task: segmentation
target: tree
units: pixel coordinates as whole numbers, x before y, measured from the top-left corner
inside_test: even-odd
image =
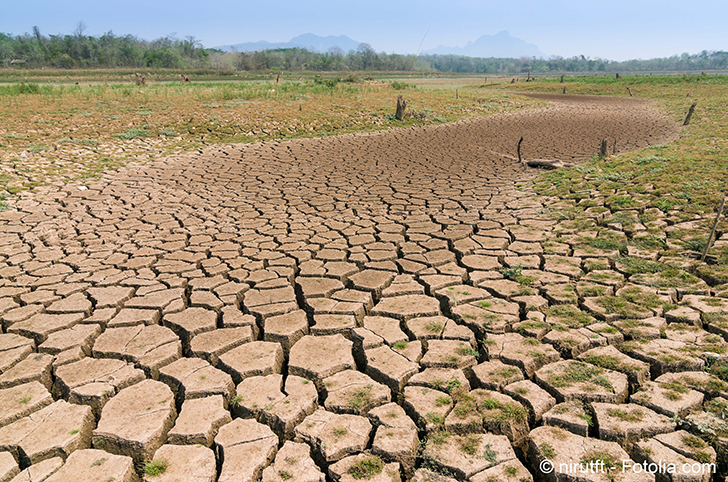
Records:
[[[361,70],[369,70],[375,68],[375,64],[377,60],[377,54],[370,44],[366,43],[359,43],[357,50],[361,60]]]

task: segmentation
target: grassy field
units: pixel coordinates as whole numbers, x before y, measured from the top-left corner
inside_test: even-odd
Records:
[[[592,243],[603,249],[617,249],[626,254],[628,246],[660,252],[661,256],[678,256],[685,251],[702,252],[721,201],[728,193],[728,76],[640,76],[618,80],[613,77],[566,78],[563,85],[556,79],[544,79],[526,84],[471,87],[476,92],[490,91],[509,92],[520,91],[562,93],[565,86],[567,94],[629,96],[628,87],[634,96],[654,100],[657,107],[672,119],[682,124],[691,104],[698,103],[689,125],[682,128],[678,139],[670,143],[601,159],[596,156],[574,168],[551,171],[538,177],[534,185],[538,193],[578,202],[565,209],[547,213],[557,220],[573,220],[573,227],[583,232],[599,230],[600,226],[618,224],[629,230],[641,223],[649,229],[626,243],[624,239],[597,239]],[[711,250],[718,260],[714,266],[700,265],[698,269],[717,280],[728,281],[728,245]],[[666,235],[664,221],[673,224],[697,219],[693,226],[671,230]],[[724,212],[718,227],[719,234],[728,230],[728,212]],[[600,212],[605,217],[596,222]]]
[[[697,106],[689,126],[683,127],[678,140],[666,145],[657,145],[641,151],[625,153],[602,160],[596,158],[575,168],[556,171],[543,175],[536,184],[542,193],[564,197],[574,197],[575,192],[596,189],[608,196],[617,191],[628,196],[632,201],[625,200],[625,207],[636,206],[656,207],[665,212],[678,208],[687,217],[697,213],[713,212],[728,191],[728,76],[694,76],[648,76],[630,77],[618,80],[613,77],[585,77],[565,78],[564,84],[560,84],[558,78],[544,79],[526,84],[502,85],[494,87],[472,87],[475,92],[491,91],[508,92],[520,91],[562,93],[565,87],[568,94],[610,95],[628,97],[628,87],[634,96],[654,100],[661,111],[677,122],[682,123],[691,104],[697,101]],[[647,185],[655,186],[648,202],[639,200]]]

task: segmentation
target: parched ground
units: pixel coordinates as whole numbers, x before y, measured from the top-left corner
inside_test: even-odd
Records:
[[[701,440],[676,430],[677,417],[723,427],[716,409],[728,394],[726,384],[704,371],[706,351],[721,357],[725,350],[721,317],[728,314],[727,290],[681,271],[678,259],[662,259],[646,247],[625,257],[572,224],[549,215],[581,201],[538,197],[526,182],[539,172],[514,161],[518,139],[523,136],[523,158],[577,162],[595,155],[603,138],[620,152],[670,141],[679,127],[659,116],[648,103],[632,99],[539,95],[550,107],[438,126],[326,138],[244,145],[201,152],[109,174],[90,187],[69,185],[17,202],[17,209],[0,214],[0,482],[26,469],[38,480],[162,480],[372,480],[431,479],[431,470],[463,480],[565,480],[567,468],[548,475],[541,461],[654,460],[715,462],[717,453]],[[613,223],[598,228],[617,238],[637,238],[655,222],[627,229]],[[584,480],[644,480],[611,473]],[[634,263],[669,267],[646,276]],[[601,201],[595,219],[620,208]],[[725,460],[724,441],[717,430],[718,461]],[[681,227],[666,217],[663,228]]]

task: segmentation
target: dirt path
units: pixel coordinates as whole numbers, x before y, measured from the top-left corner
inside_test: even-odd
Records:
[[[257,479],[285,439],[312,446],[284,445],[262,480],[290,479],[285,460],[299,460],[297,471],[344,473],[359,459],[346,457],[370,449],[407,475],[423,464],[465,477],[525,480],[537,473],[539,452],[528,448],[532,440],[552,440],[539,428],[544,419],[564,420],[569,409],[545,413],[565,399],[621,403],[653,374],[701,367],[699,359],[685,354],[685,364],[667,365],[634,345],[619,356],[646,367],[648,376],[607,370],[611,392],[603,393],[606,382],[567,390],[539,369],[570,370],[568,363],[587,350],[613,348],[633,326],[620,325],[621,319],[638,315],[664,331],[665,313],[652,304],[647,313],[638,300],[670,297],[609,263],[614,251],[584,249],[577,232],[542,214],[575,202],[538,198],[533,191],[517,186],[538,173],[513,160],[518,139],[524,136],[523,157],[577,162],[592,156],[604,138],[620,152],[666,142],[676,136],[678,127],[658,115],[648,103],[632,99],[532,95],[555,103],[543,109],[431,127],[215,149],[111,174],[87,189],[69,185],[19,203],[19,210],[0,213],[0,414],[0,448],[14,454],[0,466],[0,477],[46,459],[93,447],[126,457],[126,462],[98,464],[103,452],[89,452],[67,459],[56,480],[67,480],[80,463],[112,471],[96,478],[126,480],[132,463],[164,457],[171,471],[195,470],[200,480],[214,480],[216,454],[225,453],[220,480]],[[517,405],[524,416],[489,424],[490,413],[466,404],[473,398],[497,399],[490,406]],[[629,287],[633,312],[612,313],[600,305],[595,294],[610,297]],[[649,352],[693,347],[697,339],[668,332]],[[563,422],[579,438],[585,431],[608,442],[621,438]],[[127,428],[124,420],[144,415],[144,433]],[[33,417],[34,440],[25,437],[28,414],[43,410],[43,417]],[[415,466],[416,441],[427,439],[427,448]],[[664,414],[670,404],[645,404]],[[661,419],[650,436],[671,425]],[[470,409],[484,425],[469,423]],[[178,445],[197,446],[194,457]],[[606,370],[590,365],[593,378]],[[442,436],[460,443],[441,445]],[[510,367],[506,380],[495,375]],[[569,239],[554,242],[557,232]]]

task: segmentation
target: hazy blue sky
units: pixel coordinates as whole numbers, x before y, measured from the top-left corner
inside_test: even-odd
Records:
[[[616,0],[610,1],[572,0],[457,0],[449,1],[423,0],[332,0],[210,1],[174,0],[0,0],[0,32],[17,34],[29,32],[36,24],[44,34],[71,33],[80,20],[87,25],[86,34],[98,35],[111,30],[117,34],[132,34],[149,40],[174,33],[179,37],[194,36],[208,46],[263,40],[274,42],[285,41],[304,32],[322,35],[346,35],[360,42],[369,42],[377,51],[414,53],[429,27],[422,49],[427,51],[441,45],[460,46],[481,36],[507,30],[514,36],[535,44],[547,55],[581,55],[619,60],[673,55],[685,52],[696,53],[702,50],[728,50],[728,2],[724,0]]]

